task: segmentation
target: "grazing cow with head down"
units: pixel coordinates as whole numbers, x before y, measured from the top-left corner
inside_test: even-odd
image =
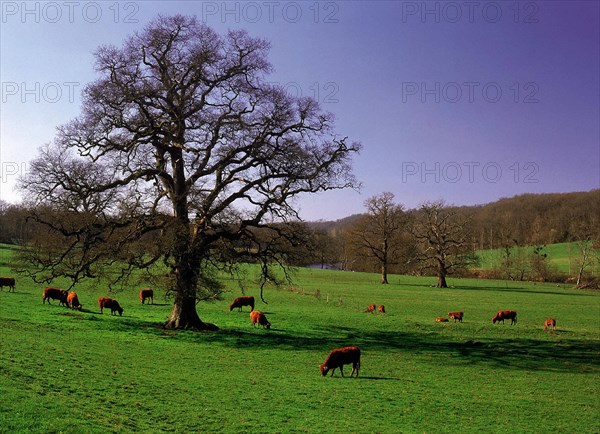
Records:
[[[378,312],[384,314],[385,312],[385,306],[382,304],[378,306]]]
[[[449,311],[448,316],[456,322],[457,319],[460,322],[462,322],[463,318],[463,312],[459,311],[455,312],[450,312]]]
[[[265,329],[270,329],[271,324],[268,321],[266,317],[262,312],[258,311],[253,311],[250,313],[250,317],[252,324],[253,328],[257,324],[262,325]]]
[[[554,331],[556,328],[556,320],[553,318],[547,318],[549,319],[545,320],[544,326],[544,330],[547,330],[550,326]]]
[[[57,288],[46,287],[43,291],[43,305],[47,300],[49,305],[51,299],[59,300],[59,305],[63,305],[68,306],[68,290],[64,290]]]
[[[104,308],[109,308],[111,311],[111,315],[115,315],[115,312],[119,312],[119,315],[122,316],[123,310],[119,304],[118,301],[110,298],[104,297],[100,297],[98,300],[98,304],[100,309],[100,313],[102,314]]]
[[[332,371],[331,376],[333,376],[336,368],[340,368],[340,372],[343,378],[344,377],[343,370],[343,365],[350,364],[354,365],[350,376],[352,377],[355,371],[358,378],[360,367],[360,357],[361,353],[359,348],[356,346],[351,346],[335,349],[329,354],[326,360],[320,367],[321,375],[326,376],[330,369]]]
[[[74,292],[70,292],[67,297],[67,305],[72,309],[74,309],[81,310],[82,306],[79,301],[78,298],[77,294]]]
[[[371,313],[375,312],[376,308],[376,305],[374,304],[369,304],[365,312],[367,313]]]
[[[511,321],[511,325],[516,324],[517,320],[517,312],[512,310],[502,310],[504,311],[499,311],[492,319],[492,323],[494,324],[498,321],[502,321],[503,324],[505,319],[510,319]]]
[[[3,286],[8,286],[9,288],[9,292],[14,292],[15,290],[15,278],[9,277],[0,277],[0,290],[3,290]]]
[[[144,305],[144,301],[148,299],[149,300],[153,303],[153,290],[149,288],[145,288],[140,291],[139,296],[142,305],[143,303]]]
[[[252,312],[254,309],[254,303],[255,301],[253,296],[240,296],[242,297],[237,297],[231,304],[229,307],[230,312],[235,308],[239,308],[239,311],[242,311],[242,307],[245,306],[250,306]]]

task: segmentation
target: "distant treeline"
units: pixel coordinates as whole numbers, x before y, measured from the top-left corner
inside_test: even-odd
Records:
[[[451,213],[453,222],[463,222],[460,226],[461,243],[456,249],[444,250],[443,257],[461,259],[462,264],[456,264],[451,274],[468,275],[478,268],[478,250],[499,249],[501,259],[493,277],[521,280],[548,280],[563,281],[574,276],[558,275],[549,265],[549,258],[544,249],[545,245],[567,242],[577,242],[581,259],[577,274],[577,283],[596,268],[595,264],[600,259],[600,189],[587,192],[556,194],[526,194],[500,200],[485,205],[456,207],[444,205],[442,212],[447,215]],[[422,209],[399,211],[399,232],[385,237],[391,249],[385,261],[364,247],[364,242],[376,246],[380,243],[379,234],[371,234],[366,239],[365,222],[368,213],[353,215],[339,220],[289,224],[281,224],[279,231],[293,233],[295,237],[284,237],[287,242],[276,245],[282,261],[292,265],[330,267],[354,271],[380,272],[383,263],[387,273],[426,275],[432,274],[431,264],[436,262],[435,256],[429,256],[428,261],[418,260],[426,247],[415,235],[418,222],[423,222]],[[0,201],[0,243],[28,245],[36,237],[44,236],[45,229],[27,219],[31,211],[20,205],[11,205]],[[257,229],[252,237],[255,243],[272,244],[268,233]],[[235,249],[252,251],[257,245],[238,244]],[[149,235],[146,241],[149,247],[153,242]],[[518,248],[532,246],[529,250]]]
[[[475,206],[449,207],[470,220],[469,228],[476,250],[500,248],[508,243],[517,246],[550,244],[580,240],[587,236],[586,231],[593,230],[592,239],[600,239],[600,188],[587,192],[541,194],[525,194],[499,200],[488,204]],[[362,216],[358,214],[334,221],[309,222],[311,227],[335,235],[352,226]],[[417,210],[408,210],[409,214]]]

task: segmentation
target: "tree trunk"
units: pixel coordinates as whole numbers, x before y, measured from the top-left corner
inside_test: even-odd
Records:
[[[382,265],[381,274],[381,284],[388,284],[387,273],[388,275],[387,265],[388,264],[384,262]]]
[[[438,280],[437,287],[440,288],[447,288],[448,286],[446,280],[447,271],[444,265],[440,262],[439,264],[438,262]]]
[[[172,329],[203,330],[213,330],[217,328],[213,325],[202,322],[196,311],[195,305],[195,298],[184,297],[174,303],[173,309],[168,320],[165,322],[164,327]]]
[[[173,206],[175,214],[179,222],[172,250],[174,263],[175,285],[175,299],[173,309],[168,320],[164,323],[164,328],[198,330],[219,330],[215,325],[202,322],[196,311],[196,301],[198,277],[200,273],[200,249],[195,242],[198,233],[194,228],[193,232],[189,221],[186,197],[184,192],[174,196]],[[176,183],[174,189],[177,193],[182,191],[184,183],[182,159],[180,151],[174,155],[179,158],[173,162]]]
[[[382,261],[381,276],[381,284],[388,284],[387,273],[388,275],[388,242],[387,237],[384,237],[382,249],[383,257]]]
[[[193,268],[199,268],[199,261],[194,261],[194,255],[176,255],[178,263],[175,271],[176,279],[175,300],[173,308],[169,318],[164,325],[164,328],[198,330],[219,330],[216,326],[212,324],[204,323],[197,314],[196,307],[196,278],[198,271]]]
[[[582,257],[580,265],[578,272],[576,284],[576,287],[580,287],[582,277],[586,267],[588,259],[589,249],[590,246],[587,246],[585,241],[583,242],[579,242],[581,243],[579,247],[582,253]]]

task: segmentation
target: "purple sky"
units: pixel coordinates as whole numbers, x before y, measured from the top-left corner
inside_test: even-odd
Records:
[[[374,2],[262,2],[150,2],[37,2],[1,1],[0,81],[2,85],[0,144],[1,173],[0,198],[13,203],[19,200],[14,184],[40,146],[52,140],[56,127],[79,114],[80,92],[87,82],[94,80],[92,50],[104,43],[120,44],[127,35],[143,27],[157,14],[194,14],[220,32],[241,27],[272,42],[270,60],[276,69],[271,81],[286,84],[291,92],[315,96],[325,109],[336,114],[338,134],[363,142],[364,150],[355,160],[355,173],[364,186],[361,191],[330,192],[297,200],[304,219],[336,219],[364,211],[363,202],[369,197],[390,190],[408,209],[440,198],[457,205],[480,204],[523,193],[584,191],[600,187],[600,3],[595,1],[457,2],[388,1]]]

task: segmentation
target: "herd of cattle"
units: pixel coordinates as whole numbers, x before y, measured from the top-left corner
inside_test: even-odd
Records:
[[[343,365],[353,365],[351,377],[356,373],[357,378],[360,370],[360,349],[356,346],[349,346],[332,350],[324,363],[320,365],[321,376],[326,376],[330,370],[332,377],[338,367],[343,378]],[[82,306],[75,292],[51,287],[45,287],[42,294],[43,305],[47,300],[49,305],[51,300],[58,300],[59,304],[74,309],[81,310]],[[250,320],[253,327],[257,325],[269,330],[271,326],[264,313],[254,310],[255,300],[253,296],[242,296],[234,299],[229,308],[230,313],[236,307],[240,312],[244,306],[250,306]],[[124,311],[116,299],[101,297],[97,300],[101,314],[105,308],[110,309],[113,316],[118,312],[121,317]],[[493,325],[497,322],[510,319],[512,325],[517,323],[517,312],[513,310],[500,310],[492,319]],[[141,304],[153,302],[153,289],[145,288],[138,293]],[[15,292],[15,279],[11,277],[0,277],[0,291],[5,286],[9,287],[9,291]],[[369,304],[365,312],[385,314],[385,305]],[[447,313],[449,318],[462,323],[464,314],[461,310]],[[544,321],[544,330],[550,329],[556,329],[556,319],[549,318]],[[447,317],[437,317],[435,322],[449,322]]]

